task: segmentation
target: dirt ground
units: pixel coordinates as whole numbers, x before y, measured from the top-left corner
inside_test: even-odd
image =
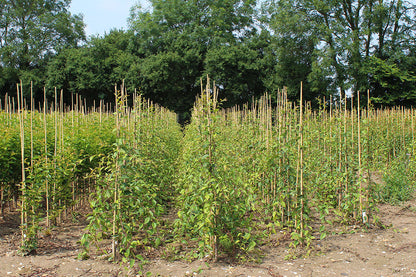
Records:
[[[274,247],[267,246],[263,249],[265,256],[260,264],[233,265],[222,262],[211,264],[200,261],[195,261],[191,263],[181,262],[170,262],[160,259],[154,259],[144,267],[144,272],[151,276],[273,276],[389,276],[416,276],[416,199],[399,206],[381,205],[379,215],[382,222],[389,228],[383,229],[372,229],[365,231],[357,228],[354,233],[350,232],[336,235],[329,235],[323,241],[314,241],[314,250],[309,257],[293,260],[284,260],[288,253],[287,244],[283,243]],[[40,245],[36,254],[22,257],[17,254],[19,239],[19,217],[17,213],[11,213],[0,219],[0,276],[140,276],[137,269],[129,269],[110,263],[104,259],[94,258],[82,261],[76,259],[79,251],[78,242],[86,222],[68,223],[55,229],[48,235],[43,235],[40,239]]]

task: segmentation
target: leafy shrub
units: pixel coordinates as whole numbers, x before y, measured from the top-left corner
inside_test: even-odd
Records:
[[[414,196],[415,188],[415,182],[414,161],[410,160],[409,155],[402,155],[401,157],[397,157],[391,164],[383,175],[384,184],[381,186],[379,194],[380,199],[384,202],[392,204],[398,204],[402,202],[410,200]]]

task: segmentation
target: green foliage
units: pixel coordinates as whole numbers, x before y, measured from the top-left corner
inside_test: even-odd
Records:
[[[88,218],[89,224],[87,228],[88,232],[81,241],[83,248],[80,258],[87,258],[91,241],[97,244],[104,239],[112,238],[114,244],[112,256],[113,260],[131,264],[136,260],[144,261],[141,253],[153,247],[159,247],[163,242],[164,238],[161,232],[161,216],[167,212],[167,204],[172,201],[173,193],[172,184],[179,147],[179,139],[182,133],[175,121],[176,117],[159,118],[155,120],[158,116],[163,116],[164,110],[159,108],[155,109],[140,98],[135,104],[135,108],[132,112],[130,126],[125,117],[125,102],[119,98],[120,107],[116,114],[117,118],[116,129],[117,139],[110,157],[103,156],[101,164],[97,169],[94,175],[97,182],[94,193],[90,201],[92,212]],[[128,132],[128,128],[134,128],[134,133]]]
[[[230,107],[238,104],[247,103],[251,101],[253,97],[258,97],[260,92],[264,92],[266,88],[264,80],[270,67],[270,62],[266,59],[269,58],[262,48],[267,48],[268,46],[263,37],[259,36],[253,36],[249,42],[227,45],[220,45],[207,51],[204,63],[206,73],[214,79],[219,88],[219,96],[222,101],[223,107]],[[258,40],[258,44],[253,43]]]
[[[99,164],[92,157],[99,154],[106,155],[111,152],[111,145],[114,138],[109,131],[109,126],[96,123],[99,119],[97,115],[81,116],[75,112],[64,114],[59,112],[45,113],[22,111],[25,136],[25,171],[26,179],[22,185],[19,128],[17,114],[1,111],[0,116],[2,120],[2,129],[5,133],[1,137],[0,146],[3,150],[0,156],[0,164],[4,170],[1,173],[0,178],[6,201],[13,198],[21,200],[20,208],[23,219],[22,229],[24,236],[21,252],[27,254],[37,250],[38,232],[44,227],[40,227],[40,222],[45,219],[48,223],[57,224],[63,212],[77,204],[84,195],[88,187],[83,180],[88,173]],[[95,128],[89,129],[95,124]],[[51,227],[47,224],[46,228]]]
[[[136,59],[128,50],[129,42],[131,39],[131,34],[123,31],[113,30],[104,37],[94,37],[90,39],[89,44],[78,48],[66,48],[59,52],[48,64],[46,78],[46,85],[51,88],[55,87],[71,92],[76,92],[84,98],[90,103],[94,100],[103,99],[108,102],[113,101],[114,84],[120,82],[128,77],[129,82],[134,82],[137,78],[137,73],[128,76],[130,68],[134,66]],[[70,102],[69,95],[67,95],[66,102]]]
[[[395,159],[386,170],[383,175],[383,180],[384,184],[381,185],[379,195],[381,201],[392,204],[399,204],[403,202],[411,199],[414,197],[415,189],[415,173],[414,168],[412,168],[414,161],[410,160],[410,155],[403,154]]]
[[[145,254],[158,248],[166,258],[183,258],[189,260],[200,258],[220,259],[229,258],[241,261],[258,260],[261,254],[258,246],[277,232],[285,233],[290,239],[290,258],[309,254],[317,238],[325,239],[333,224],[372,226],[378,224],[376,204],[380,201],[397,204],[413,196],[416,178],[414,147],[415,111],[402,108],[375,110],[368,102],[368,110],[347,109],[350,103],[322,102],[320,110],[312,110],[309,105],[302,106],[302,115],[298,106],[287,101],[288,95],[285,89],[273,96],[277,105],[272,104],[272,95],[266,95],[249,106],[222,109],[219,99],[220,87],[208,85],[194,106],[192,122],[183,129],[176,123],[176,115],[134,93],[132,102],[127,96],[125,85],[116,94],[117,104],[115,113],[93,111],[84,114],[78,105],[68,112],[53,109],[44,113],[25,110],[21,112],[25,135],[24,147],[26,180],[22,184],[19,127],[19,117],[7,106],[8,112],[0,111],[0,167],[4,169],[0,174],[0,184],[7,204],[15,197],[21,204],[23,238],[21,252],[25,254],[34,253],[38,245],[38,233],[44,226],[40,223],[46,219],[46,228],[59,224],[65,213],[76,207],[84,209],[87,205],[91,208],[86,233],[81,239],[82,252],[79,257],[86,260],[95,251],[109,255],[113,260],[132,265],[135,261],[146,262]],[[113,246],[111,253],[108,248],[111,239]]]
[[[414,104],[416,100],[416,89],[413,84],[415,83],[416,79],[414,63],[416,57],[412,56],[405,57],[395,57],[386,60],[375,57],[369,57],[366,61],[363,69],[371,78],[374,88],[371,95],[372,95],[371,100],[377,105],[383,104],[392,106],[395,105],[409,106]]]
[[[256,1],[248,0],[229,0],[225,1],[151,1],[153,12],[145,11],[139,6],[133,8],[130,20],[131,30],[136,33],[132,41],[132,53],[140,58],[132,73],[141,72],[136,86],[141,88],[144,96],[149,98],[162,105],[180,113],[189,112],[197,95],[200,91],[199,79],[208,73],[214,76],[225,91],[220,91],[220,99],[228,98],[229,106],[243,103],[254,95],[257,96],[265,90],[260,77],[264,67],[252,64],[262,51],[261,47],[253,44],[250,51],[246,45],[249,40],[259,40],[264,38],[260,37],[254,38],[255,31],[254,22]],[[241,82],[241,86],[237,88],[235,84]],[[232,80],[240,74],[239,80]],[[227,62],[223,54],[227,54]]]
[[[45,182],[52,182],[53,176],[49,173],[53,171],[50,163],[45,163],[43,157],[34,161],[29,171],[30,172],[26,180],[25,189],[22,189],[22,194],[26,200],[21,208],[21,212],[24,213],[27,219],[25,224],[20,227],[24,229],[25,236],[20,251],[24,254],[28,254],[37,249],[38,245],[38,232],[42,229],[39,225],[40,221],[45,217],[45,210],[42,206],[45,193]]]
[[[308,81],[305,93],[307,99],[314,100],[313,95],[319,96],[338,95],[343,98],[346,90],[352,90],[354,95],[359,91],[370,90],[372,95],[381,103],[389,105],[400,104],[414,104],[414,84],[405,79],[414,79],[414,48],[415,19],[411,12],[410,3],[389,1],[370,1],[362,2],[354,0],[340,1],[277,0],[264,3],[264,10],[266,21],[273,32],[276,41],[275,48],[279,58],[277,76],[280,86],[288,84],[291,93],[299,82],[291,83],[299,78],[304,82]],[[406,89],[394,89],[404,84]],[[289,74],[289,81],[283,79],[287,74]]]
[[[68,7],[71,1],[21,0],[1,0],[0,13],[0,96],[15,94],[15,84],[22,80],[26,87],[32,82],[36,101],[41,100],[42,87],[64,89],[66,103],[71,103],[70,93],[79,93],[91,105],[96,98],[113,102],[113,85],[125,79],[125,85],[131,92],[138,87],[143,96],[180,114],[183,123],[189,120],[193,103],[199,92],[199,80],[208,74],[217,81],[220,98],[225,108],[244,104],[258,98],[267,91],[277,97],[279,88],[286,87],[289,99],[294,102],[298,101],[301,81],[303,84],[303,96],[316,108],[323,97],[344,98],[345,93],[351,91],[354,96],[360,91],[370,91],[372,100],[377,106],[414,105],[416,100],[415,73],[415,19],[412,13],[411,3],[400,1],[367,1],[363,3],[357,0],[339,1],[280,0],[270,1],[240,0],[173,1],[159,0],[149,1],[150,9],[144,9],[138,4],[132,6],[128,31],[114,30],[101,36],[85,38],[82,16],[69,14]],[[53,99],[48,90],[48,98]]]
[[[80,16],[69,14],[68,7],[71,1],[56,0],[52,1],[40,0],[26,1],[28,0],[2,0],[0,3],[0,56],[1,64],[7,74],[2,76],[1,90],[11,93],[15,91],[15,85],[21,79],[27,84],[34,80],[35,92],[41,93],[41,89],[44,83],[45,69],[47,62],[53,54],[66,47],[76,47],[80,41],[85,41],[84,24]]]
[[[197,251],[199,257],[209,256],[212,260],[217,260],[219,255],[224,252],[233,255],[238,253],[247,254],[256,246],[256,240],[251,233],[250,223],[252,219],[251,209],[253,200],[252,191],[241,168],[235,167],[234,157],[228,143],[222,143],[229,138],[227,134],[221,131],[222,122],[217,109],[217,91],[215,87],[212,96],[210,92],[210,87],[208,86],[194,107],[192,123],[186,128],[177,188],[179,194],[177,202],[179,203],[178,219],[175,224],[176,232],[187,239],[199,241]]]

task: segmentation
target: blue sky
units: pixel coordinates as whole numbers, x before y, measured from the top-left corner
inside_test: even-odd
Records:
[[[82,14],[84,17],[84,22],[87,26],[85,31],[87,36],[94,35],[104,35],[105,32],[109,32],[112,28],[121,29],[127,29],[127,20],[130,14],[130,9],[133,5],[138,4],[145,8],[149,8],[149,4],[147,0],[72,0],[69,11],[73,14]],[[416,4],[416,0],[409,0],[412,4]]]
[[[69,11],[73,14],[82,14],[84,18],[84,23],[87,25],[85,30],[87,36],[94,35],[102,35],[106,32],[108,33],[112,28],[121,29],[127,29],[127,20],[130,14],[130,8],[139,2],[144,7],[146,7],[146,0],[72,0]]]

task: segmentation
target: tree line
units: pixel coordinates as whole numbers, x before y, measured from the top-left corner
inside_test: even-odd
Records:
[[[416,104],[416,6],[410,2],[399,0],[285,0],[262,1],[242,0],[150,0],[150,8],[144,9],[138,4],[132,7],[127,30],[113,30],[101,36],[86,37],[84,29],[85,25],[81,15],[74,15],[69,12],[70,0],[0,0],[0,97],[16,95],[16,83],[22,81],[27,88],[32,81],[34,98],[41,99],[45,87],[48,97],[53,98],[53,89],[63,90],[67,102],[71,101],[71,95],[76,93],[90,101],[102,99],[112,101],[114,97],[114,84],[125,80],[126,87],[131,91],[135,90],[144,96],[178,113],[186,115],[191,108],[200,89],[201,79],[208,75],[216,81],[222,106],[227,107],[247,103],[267,92],[273,97],[280,88],[287,87],[288,96],[292,101],[298,98],[301,81],[305,100],[317,105],[324,99],[338,101],[346,96],[355,96],[358,91],[368,91],[374,105],[383,106],[399,105],[410,106]]]

